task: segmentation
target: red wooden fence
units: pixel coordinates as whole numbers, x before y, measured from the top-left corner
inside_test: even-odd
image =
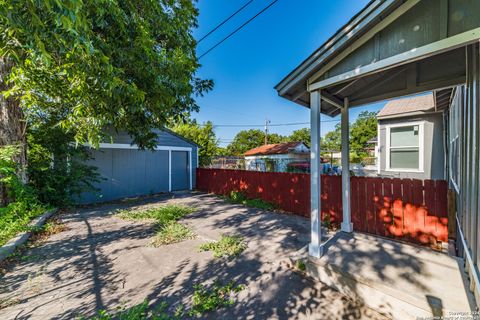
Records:
[[[446,242],[448,238],[447,195],[447,182],[442,180],[425,180],[355,177],[351,177],[351,211],[354,230],[391,238],[399,239],[421,244],[434,244],[438,241]],[[244,192],[248,198],[258,198],[276,204],[280,209],[307,217],[310,213],[310,175],[298,173],[275,173],[238,170],[208,169],[198,168],[197,173],[197,189],[205,192],[226,195],[233,191],[239,191]],[[323,175],[321,188],[322,220],[328,218],[333,225],[339,225],[343,219],[342,214],[341,177]]]

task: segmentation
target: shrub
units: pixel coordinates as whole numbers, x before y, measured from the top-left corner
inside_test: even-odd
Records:
[[[220,258],[221,257],[236,257],[246,249],[246,244],[241,236],[236,236],[222,235],[221,239],[218,241],[207,243],[200,246],[200,251],[213,251],[214,257]]]
[[[17,176],[17,165],[13,159],[19,151],[19,147],[11,146],[0,147],[0,182],[6,192],[6,198],[9,200],[6,206],[0,208],[0,245],[4,244],[11,238],[20,232],[28,230],[28,225],[32,219],[44,213],[47,208],[40,204],[31,188],[21,182]]]
[[[29,164],[28,169],[29,183],[35,190],[39,200],[43,203],[50,204],[57,206],[66,206],[72,204],[84,192],[98,190],[94,187],[94,183],[101,180],[96,167],[86,164],[91,157],[89,150],[87,147],[73,143],[73,132],[67,133],[57,126],[51,125],[47,123],[37,122],[29,127],[29,131],[27,136],[28,148],[28,156]]]

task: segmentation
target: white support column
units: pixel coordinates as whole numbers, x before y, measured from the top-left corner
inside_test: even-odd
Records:
[[[173,191],[172,190],[172,151],[170,150],[168,150],[168,163],[169,161],[168,170],[168,178],[169,192]]]
[[[193,179],[192,172],[193,174],[192,161],[192,151],[191,149],[188,153],[189,159],[189,189],[192,190],[193,183]]]
[[[309,255],[316,258],[320,258],[323,253],[323,247],[321,241],[321,206],[320,193],[321,189],[320,160],[320,125],[321,103],[321,93],[319,90],[311,92],[310,110],[311,114],[311,147],[310,151],[311,159],[310,167],[311,187],[311,242],[309,245]]]
[[[351,222],[350,199],[350,163],[349,156],[350,152],[349,143],[349,103],[348,98],[344,98],[344,105],[341,111],[341,152],[342,174],[342,197],[343,217],[343,221],[341,225],[341,230],[344,232],[349,232],[349,233],[353,231],[353,225]]]

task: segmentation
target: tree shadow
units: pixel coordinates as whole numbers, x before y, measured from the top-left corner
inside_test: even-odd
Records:
[[[0,293],[0,299],[8,295],[15,294],[21,298],[16,305],[3,310],[19,319],[25,319],[39,314],[40,309],[51,308],[57,319],[71,318],[77,315],[90,316],[102,309],[112,310],[123,303],[134,305],[147,298],[152,308],[166,301],[172,313],[179,304],[190,306],[195,284],[212,284],[216,279],[224,283],[231,281],[247,286],[238,295],[234,306],[203,315],[207,319],[261,319],[280,318],[359,319],[383,319],[380,315],[367,308],[361,299],[351,299],[332,288],[292,270],[288,264],[288,258],[309,243],[310,223],[307,218],[270,212],[227,203],[217,197],[199,193],[175,194],[174,201],[197,208],[196,212],[184,218],[182,222],[192,226],[199,234],[199,238],[175,245],[158,248],[144,248],[148,238],[154,234],[153,225],[109,219],[116,209],[163,204],[171,200],[171,196],[126,203],[109,204],[79,209],[62,217],[73,228],[61,236],[53,237],[40,247],[32,249],[29,253],[40,258],[20,262],[8,273],[0,278],[3,287],[8,288],[8,293]],[[330,249],[333,259],[347,268],[350,273],[359,272],[367,265],[389,285],[387,272],[380,264],[382,256],[389,256],[395,265],[404,269],[402,276],[406,281],[417,282],[416,274],[424,272],[424,266],[418,257],[407,256],[401,247],[386,248],[381,246],[374,249],[378,251],[378,258],[363,254],[347,256]],[[207,239],[217,239],[223,233],[242,235],[248,243],[247,249],[235,259],[214,259],[209,252],[198,253],[198,246]],[[43,272],[46,279],[37,293],[29,289],[27,285],[35,272]],[[132,252],[141,253],[134,256],[136,260],[122,269],[117,266],[122,257],[129,257]],[[125,288],[125,279],[133,275],[144,280]],[[355,249],[358,243],[346,241],[345,248]],[[338,283],[346,287],[350,283]],[[148,274],[146,267],[152,267]]]

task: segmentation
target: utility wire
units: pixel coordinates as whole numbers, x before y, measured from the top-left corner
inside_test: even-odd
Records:
[[[264,124],[218,124],[220,125],[213,124],[213,127],[263,127],[266,125]],[[283,126],[290,126],[303,125],[307,125],[311,123],[309,122],[298,122],[296,123],[283,123],[273,124],[269,123],[269,126],[276,126],[274,127]],[[340,122],[340,120],[321,120],[320,122],[322,123],[329,122]],[[204,124],[199,125],[204,127]]]
[[[239,31],[248,24],[275,4],[279,0],[274,0],[267,6],[260,11],[255,15],[240,26],[220,41],[218,42],[213,46],[198,57],[199,60],[217,47],[232,36]]]
[[[197,44],[204,40],[206,38],[218,29],[232,18],[240,12],[251,3],[255,0],[250,0],[241,7],[231,15],[220,23],[205,35],[199,40],[198,39]]]

